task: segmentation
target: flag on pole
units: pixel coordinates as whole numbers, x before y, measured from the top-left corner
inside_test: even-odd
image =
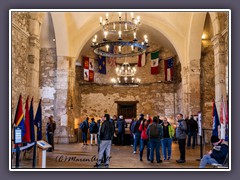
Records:
[[[23,137],[23,141],[26,142],[31,142],[30,131],[30,122],[29,107],[29,102],[28,104],[29,100],[29,96],[28,96],[26,101],[25,108],[25,135]]]
[[[24,116],[22,108],[22,98],[21,94],[20,94],[18,103],[15,115],[14,122],[15,126],[17,126],[21,127],[22,131],[22,138],[25,134],[25,129],[24,120]]]
[[[36,114],[34,123],[37,127],[37,140],[42,140],[42,113],[41,102],[41,98],[38,105],[37,113]]]
[[[33,103],[33,99],[32,97],[31,101],[29,113],[30,121],[30,130],[31,142],[34,142],[35,141],[35,137],[34,122],[34,118]]]
[[[165,60],[164,64],[165,62],[165,81],[172,81],[173,79],[173,58],[169,58],[171,59]]]
[[[220,117],[221,129],[221,139],[225,139],[225,140],[229,139],[227,137],[226,129],[227,131],[226,127],[227,129],[227,120],[228,122],[227,118],[228,120],[227,110],[223,97],[222,98],[220,113]]]
[[[145,66],[146,62],[146,54],[145,53],[138,56],[138,67],[142,67]]]
[[[106,57],[102,56],[99,55],[98,58],[98,63],[99,71],[98,72],[102,74],[106,74]]]
[[[87,57],[82,58],[84,59],[84,80],[86,81],[93,82],[94,80],[94,59],[92,59]]]
[[[212,114],[213,118],[213,125],[212,129],[213,129],[212,131],[212,135],[214,135],[218,137],[218,128],[220,124],[218,115],[215,103],[214,99],[213,101],[213,110]]]
[[[152,53],[151,54],[151,74],[158,74],[159,72],[159,66],[158,68],[159,62],[158,63],[159,59],[159,51],[156,52]]]

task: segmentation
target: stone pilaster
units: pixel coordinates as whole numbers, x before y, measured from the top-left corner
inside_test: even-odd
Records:
[[[74,116],[72,113],[72,109],[73,98],[74,80],[75,76],[74,73],[75,63],[72,62],[72,58],[70,57],[57,57],[56,83],[55,86],[56,91],[55,114],[54,114],[58,124],[58,128],[57,128],[55,137],[56,141],[56,143],[68,143],[73,141],[74,125]]]
[[[221,35],[217,34],[212,38],[214,53],[214,61],[215,65],[214,69],[215,73],[215,100],[218,111],[219,114],[220,110],[221,96],[226,97],[226,61],[225,48],[225,44],[224,40]]]

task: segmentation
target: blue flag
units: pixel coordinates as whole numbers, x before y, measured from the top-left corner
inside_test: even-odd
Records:
[[[102,74],[106,74],[106,57],[102,56],[98,56],[98,65],[99,69],[98,72]]]
[[[212,113],[213,117],[213,129],[212,127],[213,131],[212,129],[212,135],[214,135],[218,137],[218,128],[220,124],[220,123],[216,107],[214,100],[213,101],[213,115]]]
[[[42,112],[41,103],[41,99],[40,99],[37,111],[35,118],[34,124],[37,126],[37,140],[42,140]]]
[[[29,111],[30,123],[30,136],[31,142],[34,142],[35,141],[35,137],[34,124],[34,118],[33,103],[33,98],[32,98]]]

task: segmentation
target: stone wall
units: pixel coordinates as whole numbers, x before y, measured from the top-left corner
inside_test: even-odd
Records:
[[[90,85],[83,84],[78,86],[79,90],[79,94],[80,100],[79,99],[80,107],[80,119],[83,120],[86,116],[97,117],[104,115],[104,113],[108,113],[112,116],[117,113],[117,103],[114,101],[139,101],[137,104],[137,115],[141,113],[146,114],[151,114],[152,116],[157,115],[161,116],[166,115],[172,118],[174,114],[174,84],[155,83],[157,84],[141,85],[138,87],[115,87],[108,85],[102,86],[96,84]]]
[[[12,69],[11,79],[12,81],[12,119],[14,119],[15,114],[19,96],[21,92],[23,99],[23,104],[25,104],[25,101],[28,95],[27,88],[27,80],[29,68],[28,63],[28,50],[29,46],[28,42],[29,34],[28,30],[29,28],[29,13],[23,13],[25,12],[19,13],[13,12],[12,15],[12,55],[11,53],[12,59],[12,63],[11,61]]]
[[[214,54],[212,46],[208,46],[210,47],[204,49],[202,53],[202,57],[200,63],[201,68],[200,83],[200,90],[201,96],[200,103],[202,114],[202,128],[212,129],[212,123],[213,125],[212,116],[212,101],[215,97],[215,82],[214,63]],[[209,131],[208,132],[207,130],[205,135],[206,139],[209,139],[211,135]]]
[[[46,128],[46,123],[48,122],[48,118],[50,115],[54,115],[54,111],[55,95],[56,91],[55,87],[56,77],[56,71],[57,63],[56,52],[56,48],[41,48],[40,53],[40,92],[42,100],[42,106],[43,122],[42,126],[45,131]],[[44,134],[46,132],[44,131],[43,131]]]

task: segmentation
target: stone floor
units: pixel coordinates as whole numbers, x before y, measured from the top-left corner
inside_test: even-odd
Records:
[[[129,146],[122,146],[112,145],[111,154],[111,159],[109,168],[145,168],[143,169],[152,168],[150,169],[157,168],[164,168],[177,169],[181,168],[188,169],[198,169],[199,164],[200,152],[200,147],[198,146],[194,149],[186,149],[186,163],[180,164],[176,163],[176,160],[179,159],[179,152],[177,143],[173,143],[172,148],[172,160],[167,160],[162,163],[156,163],[156,161],[153,163],[148,162],[146,159],[146,150],[144,153],[143,162],[139,161],[139,151],[137,151],[137,154],[133,154],[133,147]],[[97,146],[92,146],[90,145],[83,147],[82,143],[75,143],[71,144],[55,144],[55,152],[47,152],[47,160],[46,164],[47,168],[54,168],[52,169],[61,168],[67,169],[69,168],[73,169],[78,168],[78,169],[87,168],[93,168],[94,164],[95,164],[98,157],[97,150]],[[30,154],[26,154],[25,159],[21,158],[20,168],[31,168],[32,160]],[[203,153],[204,153],[211,148],[208,146],[204,146]],[[13,157],[12,167],[14,168],[15,163]],[[37,168],[41,168],[40,167],[37,162]],[[161,158],[163,161],[162,153],[161,154]]]

